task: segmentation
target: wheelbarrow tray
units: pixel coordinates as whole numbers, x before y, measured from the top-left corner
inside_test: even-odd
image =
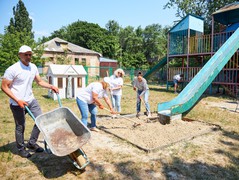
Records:
[[[59,107],[59,108],[41,115],[36,118],[35,122],[41,132],[43,133],[44,139],[52,152],[54,154],[58,156],[65,156],[70,154],[80,148],[90,139],[91,135],[90,131],[89,130],[74,114],[69,108],[65,107]]]

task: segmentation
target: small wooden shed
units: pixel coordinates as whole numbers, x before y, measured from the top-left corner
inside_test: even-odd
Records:
[[[51,64],[48,69],[47,74],[48,82],[53,85],[59,88],[59,95],[61,99],[68,98],[76,98],[78,90],[85,87],[86,85],[86,77],[87,73],[82,65],[61,65]],[[48,96],[56,100],[57,98],[56,94],[51,92],[51,90],[48,91]]]
[[[104,77],[108,75],[107,74],[106,72],[108,71],[109,75],[112,75],[114,70],[116,70],[118,66],[118,61],[113,59],[103,58],[105,57],[100,57],[100,77]]]

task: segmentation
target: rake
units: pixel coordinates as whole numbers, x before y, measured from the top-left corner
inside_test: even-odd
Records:
[[[134,123],[133,126],[134,127],[140,126],[142,124],[137,122],[136,122],[132,120],[131,119],[120,115],[121,118],[125,118],[124,119]],[[109,109],[105,108],[103,109],[109,112],[111,112]]]

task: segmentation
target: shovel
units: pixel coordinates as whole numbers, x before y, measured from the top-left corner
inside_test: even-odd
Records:
[[[124,119],[134,123],[133,126],[134,127],[140,126],[141,124],[134,121],[129,118],[125,117],[120,115],[121,118],[125,118]],[[103,109],[109,112],[111,112],[109,109],[105,108]]]
[[[147,112],[150,113],[149,109],[147,107],[145,102],[143,98],[141,98],[142,104],[143,102],[145,109],[146,107]],[[146,113],[146,115],[147,115],[147,114]]]

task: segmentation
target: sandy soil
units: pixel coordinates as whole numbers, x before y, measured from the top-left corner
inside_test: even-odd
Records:
[[[112,134],[118,137],[147,152],[155,151],[162,148],[183,140],[192,138],[212,131],[217,129],[216,126],[197,121],[192,121],[190,122],[181,120],[175,120],[170,122],[170,124],[163,125],[157,120],[150,120],[145,116],[140,116],[140,118],[136,118],[135,116],[130,117],[126,116],[119,116],[113,119],[110,117],[102,118],[97,122],[98,128],[104,131]],[[157,117],[156,114],[153,114],[153,117]]]

